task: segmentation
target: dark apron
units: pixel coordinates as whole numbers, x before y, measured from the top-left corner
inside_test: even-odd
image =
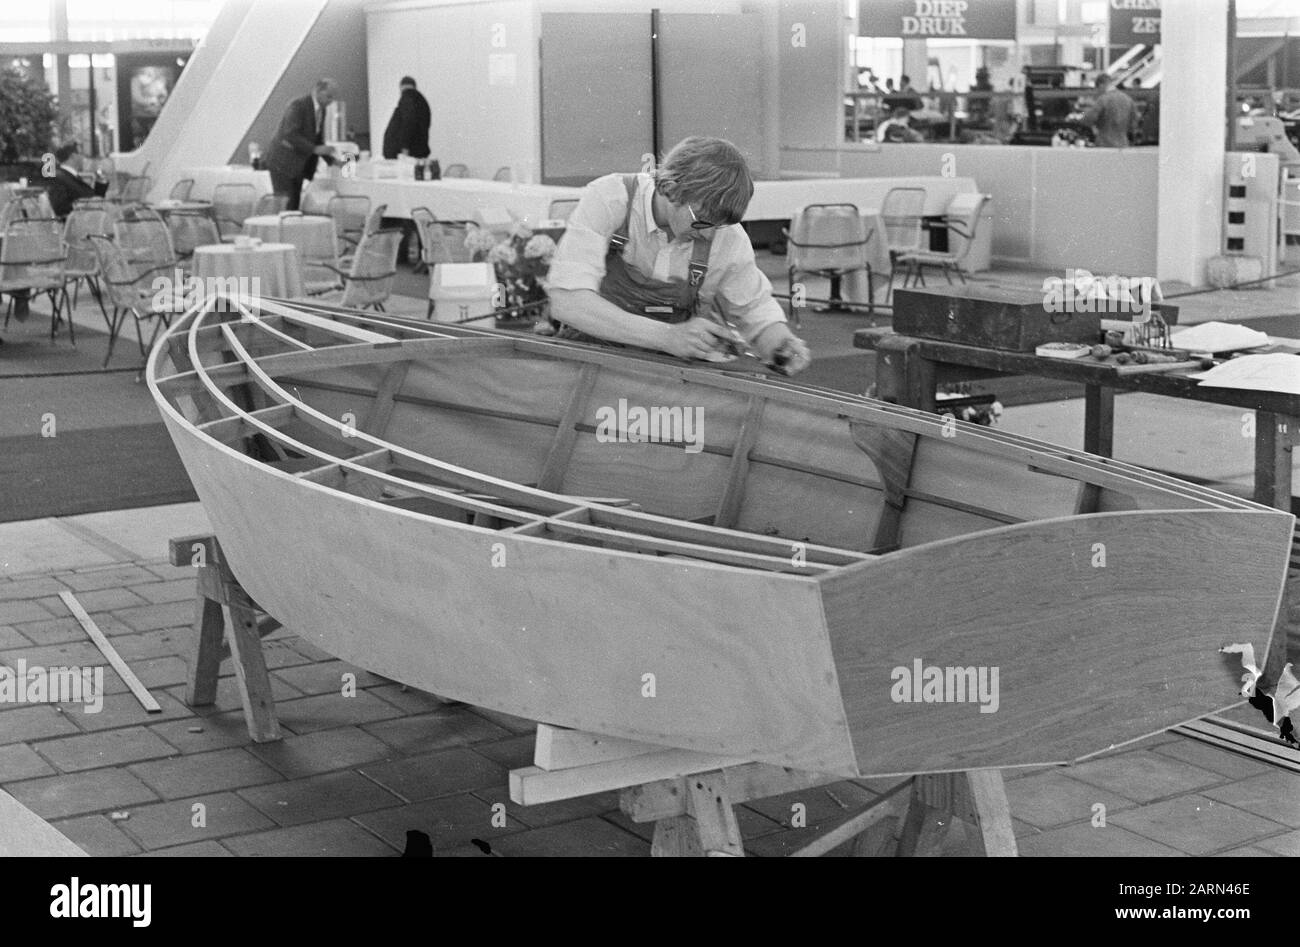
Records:
[[[688,269],[688,281],[662,281],[644,275],[624,261],[622,252],[628,241],[630,222],[637,185],[637,175],[623,175],[628,197],[628,206],[622,226],[611,237],[606,258],[606,271],[599,288],[599,295],[626,312],[672,324],[688,321],[697,314],[699,292],[707,272],[712,239],[695,241]],[[556,338],[619,347],[623,345],[585,334],[560,322]]]

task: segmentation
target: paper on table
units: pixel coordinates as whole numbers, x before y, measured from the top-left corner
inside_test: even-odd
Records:
[[[1190,377],[1199,379],[1202,386],[1271,391],[1300,395],[1300,356],[1283,353],[1259,355],[1245,355],[1230,360],[1206,372],[1194,374]]]
[[[1196,352],[1219,352],[1253,348],[1268,345],[1270,340],[1266,334],[1242,325],[1213,321],[1182,329],[1171,331],[1171,343],[1174,347]]]
[[[491,287],[494,281],[490,264],[480,263],[445,263],[440,265],[440,284],[445,288],[478,286]]]

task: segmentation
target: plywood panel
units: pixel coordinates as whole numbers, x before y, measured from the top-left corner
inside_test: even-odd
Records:
[[[825,608],[860,767],[865,775],[951,770],[1073,760],[1236,703],[1241,666],[1216,652],[1225,640],[1250,641],[1263,654],[1276,613],[1289,541],[1287,517],[1255,512],[1202,511],[1111,514],[1020,525],[891,555],[825,580]],[[998,709],[984,714],[976,702],[899,702],[892,699],[894,668],[911,669],[918,659],[926,666],[999,668]],[[1105,567],[1094,566],[1100,546],[1104,546]]]
[[[753,464],[750,468],[738,529],[763,534],[774,534],[796,541],[805,541],[862,551],[871,548],[875,528],[883,503],[883,493],[879,490],[828,479],[764,464]]]
[[[653,152],[651,85],[651,42],[649,13],[545,13],[541,14],[542,183],[581,184],[608,173],[640,171],[643,155]]]
[[[414,514],[349,498],[268,470],[226,450],[210,449],[168,417],[169,427],[237,578],[268,613],[291,620],[294,631],[341,658],[422,689],[536,720],[608,735],[834,773],[851,774],[848,742],[820,611],[819,590],[812,580],[553,543],[509,534],[435,524]],[[492,567],[493,543],[504,543],[504,566]],[[654,696],[648,696],[645,674],[654,674]]]
[[[1023,519],[1046,518],[1073,514],[1078,490],[1077,481],[1030,471],[1024,461],[966,449],[962,445],[963,430],[958,429],[954,438],[920,438],[910,484],[913,489]]]

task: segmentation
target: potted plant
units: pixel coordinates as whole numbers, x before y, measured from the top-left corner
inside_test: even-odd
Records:
[[[0,177],[10,181],[22,177],[35,178],[40,176],[42,156],[52,150],[52,141],[59,114],[55,101],[42,80],[13,65],[0,69]]]

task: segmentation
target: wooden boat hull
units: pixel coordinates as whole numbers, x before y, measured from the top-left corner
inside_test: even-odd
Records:
[[[268,613],[332,654],[412,686],[539,721],[631,739],[853,777],[1069,762],[1236,704],[1240,662],[1216,651],[1226,641],[1249,641],[1265,655],[1278,608],[1293,517],[1132,467],[965,425],[946,438],[938,418],[864,399],[722,376],[586,348],[441,327],[435,332],[340,314],[265,306],[262,320],[222,326],[216,314],[195,312],[176,324],[151,358],[149,376],[168,428],[239,581]],[[635,404],[692,403],[712,422],[695,457],[676,444],[600,442],[594,412],[622,398]],[[645,513],[574,497],[635,499]],[[936,688],[932,668],[957,668]]]

